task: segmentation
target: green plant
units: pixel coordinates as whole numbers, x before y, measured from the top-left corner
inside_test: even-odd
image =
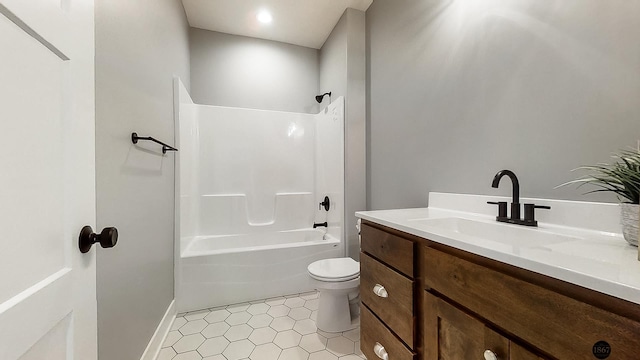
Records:
[[[575,180],[559,185],[562,186],[573,184],[579,184],[578,187],[589,184],[600,188],[586,193],[605,192],[615,192],[620,200],[633,204],[640,204],[640,148],[637,150],[624,150],[619,153],[611,156],[618,161],[612,164],[600,164],[592,166],[583,166],[573,170],[588,170],[590,174]]]

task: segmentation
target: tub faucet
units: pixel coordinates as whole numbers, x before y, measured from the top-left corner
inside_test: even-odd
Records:
[[[327,222],[322,222],[324,223],[314,223],[313,226],[314,229],[318,227],[328,227],[328,226]]]
[[[550,206],[543,206],[532,204],[524,204],[525,212],[524,220],[520,216],[519,182],[515,174],[509,170],[500,170],[494,177],[492,184],[492,188],[498,188],[501,178],[506,175],[511,179],[512,185],[512,192],[511,215],[510,219],[507,215],[507,202],[487,202],[490,204],[498,205],[499,212],[496,218],[497,221],[528,226],[537,226],[534,213],[535,209],[550,209]]]

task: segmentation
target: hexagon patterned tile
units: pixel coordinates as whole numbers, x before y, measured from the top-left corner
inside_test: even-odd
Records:
[[[225,309],[220,309],[222,310],[215,310],[210,313],[204,318],[207,322],[212,323],[220,322],[226,320],[231,314],[230,312]]]
[[[244,359],[250,356],[254,349],[255,349],[255,345],[248,340],[240,340],[232,343],[224,350],[223,355],[229,360],[237,360]]]
[[[225,334],[230,328],[230,324],[229,326],[226,322],[217,322],[219,323],[214,323],[207,326],[201,333],[203,335],[207,338],[211,338],[221,336]]]
[[[274,339],[277,334],[275,330],[269,327],[264,327],[266,328],[262,328],[254,330],[249,337],[249,340],[256,345],[260,345],[273,342]]]
[[[196,350],[206,339],[199,333],[196,334],[188,335],[183,337],[179,340],[172,346],[177,353],[181,353]]]
[[[342,356],[356,353],[355,352],[355,348],[354,341],[348,338],[343,336],[332,338],[327,340],[327,350],[334,354],[338,356]]]
[[[299,347],[295,347],[293,348],[285,349],[282,351],[278,360],[307,360],[309,356],[309,353],[303,349]]]
[[[226,338],[222,337],[215,337],[217,338],[212,338],[205,341],[197,350],[202,356],[210,356],[220,354],[223,352],[230,343]]]
[[[298,320],[309,319],[312,311],[308,309],[303,307],[298,307],[300,308],[295,308],[290,311],[289,316],[290,317],[296,320]]]
[[[297,321],[296,322],[294,326],[293,329],[294,330],[302,335],[313,334],[311,333],[316,333],[317,329],[314,321],[310,319],[306,319]]]
[[[254,304],[250,306],[246,311],[253,315],[263,314],[267,312],[269,310],[270,306],[264,303],[259,303],[261,304]]]
[[[358,328],[344,333],[327,333],[317,329],[315,321],[318,304],[318,292],[288,295],[262,300],[191,312],[177,316],[156,360],[349,360],[366,359],[359,348],[359,339],[360,333]]]
[[[241,324],[237,325],[231,327],[224,335],[224,337],[233,342],[234,341],[240,340],[248,338],[251,334],[254,329],[246,324]]]
[[[271,306],[271,308],[266,313],[274,317],[280,317],[288,315],[291,309],[285,305],[274,305],[276,306]]]
[[[305,300],[299,297],[294,297],[296,298],[290,298],[286,299],[285,303],[283,304],[293,309],[294,308],[300,307],[304,306],[305,302]]]
[[[300,347],[310,353],[316,352],[322,350],[326,348],[327,339],[321,335],[316,333],[304,335],[301,339],[299,346]]]
[[[188,321],[185,325],[180,328],[179,331],[183,336],[199,333],[206,328],[208,324],[205,320],[199,319],[192,321]]]
[[[251,316],[250,314],[244,311],[240,311],[240,312],[233,313],[224,321],[226,322],[230,325],[236,325],[245,324],[250,320]]]
[[[275,319],[266,313],[264,314],[253,315],[249,321],[248,320],[248,325],[255,329],[261,328],[264,327],[268,327],[271,323]]]
[[[267,343],[265,344],[256,346],[250,357],[251,360],[277,360],[283,350],[277,346],[273,343]]]
[[[269,326],[277,331],[283,331],[292,329],[295,324],[295,320],[287,316],[283,317],[275,318]]]
[[[190,312],[184,315],[185,319],[188,321],[192,321],[200,319],[204,319],[209,313],[209,310],[200,310],[198,311]]]

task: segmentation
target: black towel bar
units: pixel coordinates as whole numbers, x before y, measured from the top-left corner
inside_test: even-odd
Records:
[[[158,144],[162,145],[162,151],[164,155],[167,151],[177,151],[179,150],[158,140],[152,137],[142,137],[137,135],[134,131],[131,135],[131,139],[133,144],[137,144],[138,140],[146,140],[154,142]]]

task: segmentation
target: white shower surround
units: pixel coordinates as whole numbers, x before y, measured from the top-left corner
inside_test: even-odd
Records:
[[[176,300],[179,311],[187,311],[311,290],[306,268],[309,263],[324,258],[344,256],[343,230],[344,179],[344,98],[338,98],[320,114],[308,114],[223,107],[193,104],[183,86],[179,86],[177,137],[179,147],[176,184],[179,189],[177,213]],[[318,210],[318,204],[327,195],[331,200],[331,211]],[[312,229],[313,222],[328,222],[329,228]]]

